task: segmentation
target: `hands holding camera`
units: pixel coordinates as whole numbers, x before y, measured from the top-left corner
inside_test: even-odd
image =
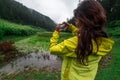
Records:
[[[71,24],[67,22],[64,22],[60,24],[57,24],[56,29],[56,31],[60,32],[64,31],[68,30],[67,29]],[[65,27],[64,26],[66,27],[62,29],[61,27]]]

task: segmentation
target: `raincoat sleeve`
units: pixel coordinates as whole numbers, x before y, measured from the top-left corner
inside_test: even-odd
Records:
[[[75,28],[77,27],[72,24],[70,24],[70,27],[69,25],[68,30],[72,32],[73,35],[77,35],[76,34],[78,30],[78,28]]]
[[[71,42],[74,41],[73,38],[72,38],[65,40],[62,42],[58,44],[59,36],[59,32],[58,31],[54,31],[53,34],[52,38],[50,40],[50,46],[49,50],[50,48],[50,53],[56,55],[65,56],[72,57],[76,57],[75,52],[74,54],[75,50],[75,47],[72,45],[75,44]],[[71,27],[71,29],[72,29],[72,28]]]

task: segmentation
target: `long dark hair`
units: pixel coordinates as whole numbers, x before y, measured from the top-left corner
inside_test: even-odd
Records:
[[[104,26],[106,21],[106,17],[105,12],[103,8],[99,2],[95,0],[85,0],[79,3],[77,8],[74,11],[74,15],[75,19],[79,20],[78,21],[77,26],[79,28],[78,33],[78,44],[76,48],[77,62],[78,62],[84,65],[87,65],[88,61],[89,54],[90,55],[91,55],[93,50],[93,46],[92,41],[93,40],[95,41],[97,48],[97,52],[99,47],[97,38],[100,37],[108,37],[106,31],[105,33]]]

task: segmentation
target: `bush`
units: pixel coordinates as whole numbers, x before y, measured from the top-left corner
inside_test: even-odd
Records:
[[[114,20],[116,21],[112,21],[108,23],[107,24],[107,30],[110,36],[120,36],[120,20]]]
[[[0,29],[0,39],[3,37],[4,33],[4,31]]]
[[[119,27],[120,27],[120,20],[116,20],[109,22],[107,25],[107,26],[112,28]]]
[[[18,52],[15,46],[13,46],[13,43],[15,42],[9,41],[3,41],[5,42],[1,42],[0,45],[0,49],[1,55],[4,55],[4,59],[5,61],[9,61],[11,58],[15,57]]]

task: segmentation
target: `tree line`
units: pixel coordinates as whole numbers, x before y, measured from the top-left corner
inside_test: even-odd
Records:
[[[119,20],[120,20],[120,0],[98,0],[102,5],[104,8],[105,9],[108,20],[108,21]]]

